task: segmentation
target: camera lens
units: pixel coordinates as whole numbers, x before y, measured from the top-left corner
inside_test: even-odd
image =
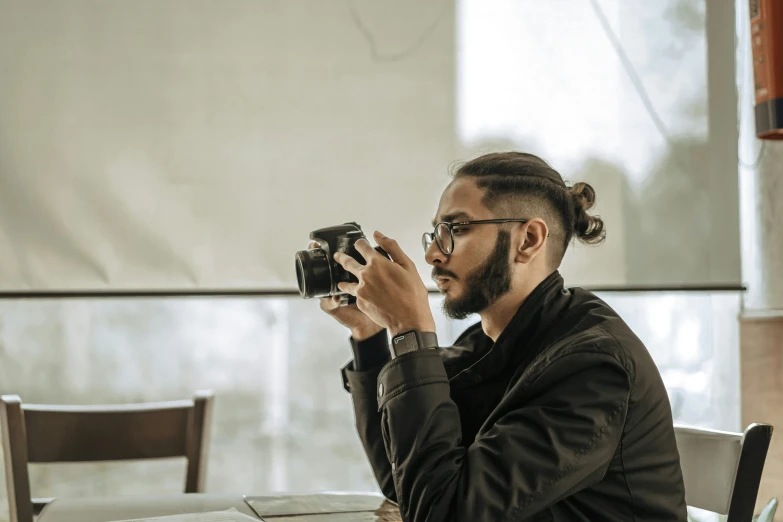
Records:
[[[332,280],[330,272],[329,261],[324,250],[320,248],[313,249],[296,252],[295,259],[298,285],[301,296],[305,298],[322,297],[330,295],[332,287]]]

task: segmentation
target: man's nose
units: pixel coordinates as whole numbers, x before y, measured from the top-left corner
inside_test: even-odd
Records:
[[[425,259],[428,264],[433,266],[437,263],[444,263],[448,257],[441,251],[436,241],[432,241],[428,248],[425,252]]]

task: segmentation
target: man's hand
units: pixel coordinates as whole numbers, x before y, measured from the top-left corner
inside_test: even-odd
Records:
[[[346,305],[339,304],[341,300],[340,296],[333,296],[320,298],[320,306],[322,310],[334,318],[341,324],[350,329],[352,338],[356,341],[362,341],[370,338],[384,329],[371,320],[366,314],[359,310],[356,304]]]
[[[435,332],[435,322],[429,306],[427,290],[416,269],[415,265],[394,240],[387,237],[376,231],[374,237],[376,241],[391,257],[391,261],[380,254],[364,239],[357,241],[354,246],[366,261],[365,266],[346,254],[336,253],[334,258],[343,268],[357,277],[359,283],[339,283],[340,290],[356,297],[358,310],[364,313],[377,325],[387,328],[392,336],[407,330],[414,329],[429,332]]]
[[[355,304],[349,305],[340,305],[341,296],[331,296],[320,298],[320,308],[329,315],[336,319],[342,325],[350,329],[352,338],[356,341],[362,341],[367,339],[380,332],[383,328],[375,323],[365,314],[359,310]],[[319,243],[315,242],[309,244],[310,249],[320,247]]]

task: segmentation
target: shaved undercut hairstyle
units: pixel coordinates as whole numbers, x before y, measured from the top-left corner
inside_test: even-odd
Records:
[[[566,184],[561,175],[542,159],[532,154],[520,152],[502,152],[483,155],[460,165],[452,175],[454,179],[469,177],[473,178],[478,187],[484,190],[483,204],[500,218],[541,218],[548,225],[550,237],[549,256],[554,270],[559,266],[573,237],[586,244],[597,244],[605,239],[604,223],[599,216],[590,215],[587,211],[593,207],[596,197],[593,187],[587,183],[579,182],[570,186]]]

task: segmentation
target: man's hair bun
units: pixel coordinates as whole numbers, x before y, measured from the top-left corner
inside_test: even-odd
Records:
[[[579,182],[568,188],[570,194],[574,204],[574,234],[580,242],[591,244],[596,244],[602,242],[605,238],[604,221],[598,216],[591,216],[586,212],[593,207],[596,197],[595,191],[591,185],[583,182]]]

